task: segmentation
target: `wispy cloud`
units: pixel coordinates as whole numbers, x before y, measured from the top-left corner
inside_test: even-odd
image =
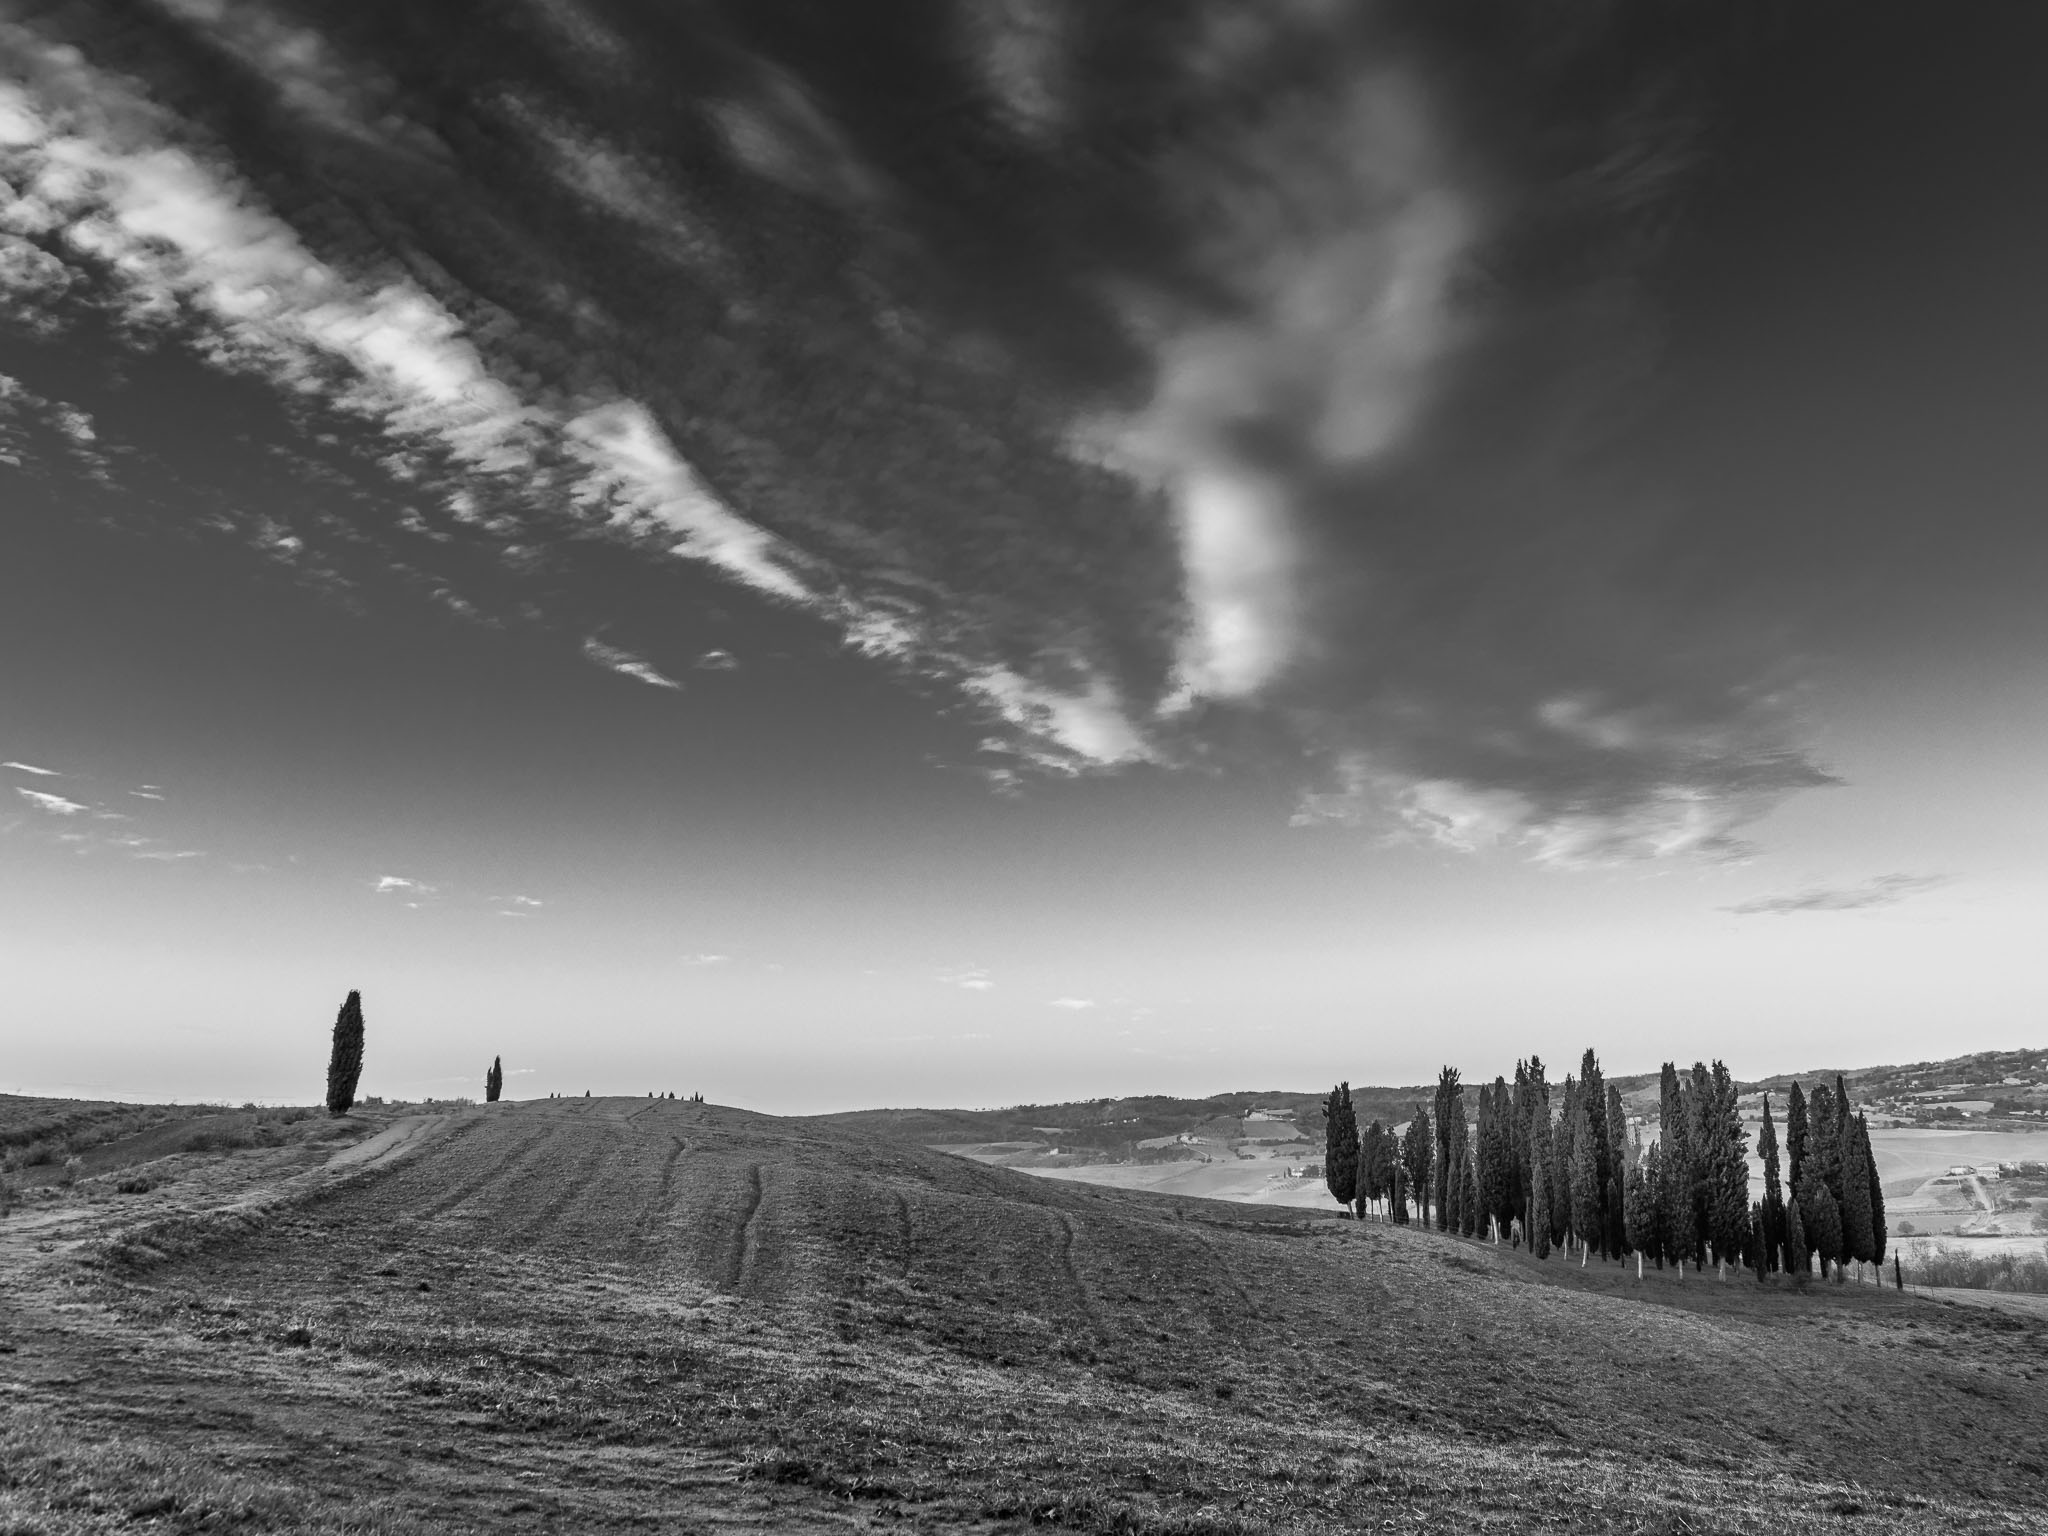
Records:
[[[133,789],[126,792],[131,796],[151,801],[163,801],[167,798],[163,793],[150,789]]]
[[[583,653],[588,659],[610,670],[654,686],[671,690],[680,690],[682,685],[632,653],[589,637],[583,644]]]
[[[1788,915],[1801,912],[1850,911],[1891,905],[1949,882],[1948,876],[1895,873],[1877,876],[1851,886],[1813,887],[1788,895],[1756,898],[1722,909],[1738,915]]]
[[[986,969],[979,967],[971,967],[943,973],[937,979],[947,984],[971,991],[986,991],[994,989],[995,984]]]
[[[697,953],[681,956],[679,963],[685,966],[698,968],[719,966],[730,963],[731,957],[723,954],[713,953]]]
[[[440,889],[436,885],[406,877],[386,875],[377,878],[370,887],[375,894],[396,894],[433,895]]]
[[[1050,1006],[1067,1010],[1078,1011],[1096,1008],[1097,1003],[1091,999],[1072,997],[1062,997],[1050,1001]]]
[[[38,808],[50,814],[69,817],[87,813],[89,808],[85,805],[58,795],[17,786],[16,794]]]
[[[61,776],[57,771],[16,761],[0,762],[0,768],[10,769],[35,775],[48,777]]]
[[[1647,352],[1638,278],[1688,169],[1689,68],[1615,5],[1532,48],[1527,25],[1419,5],[1381,26],[1378,6],[1179,7],[1113,34],[1049,24],[1045,6],[985,6],[885,100],[850,74],[783,63],[712,6],[681,34],[552,3],[407,26],[320,27],[318,7],[160,0],[152,25],[186,29],[226,77],[221,91],[191,92],[176,47],[145,55],[116,0],[85,0],[0,23],[0,163],[14,232],[34,239],[0,284],[49,337],[146,336],[157,358],[271,385],[283,439],[314,411],[388,521],[321,517],[321,497],[246,495],[223,473],[203,515],[327,592],[404,579],[422,600],[491,623],[491,600],[454,571],[528,572],[593,539],[703,569],[770,603],[808,611],[877,663],[945,681],[987,720],[1003,755],[990,783],[1017,790],[1030,775],[1251,760],[1296,775],[1304,825],[1360,825],[1461,850],[1508,844],[1556,866],[1734,851],[1741,829],[1788,795],[1833,781],[1801,751],[1796,698],[1722,594],[1670,573],[1726,569],[1710,517],[1667,516],[1646,559],[1647,492],[1586,487],[1565,470]],[[74,401],[77,350],[55,345],[10,408],[32,427],[39,468],[155,504],[163,464]],[[601,593],[496,604],[567,637],[598,664],[666,690],[678,681],[607,641]],[[943,115],[1006,156],[1031,198],[991,198],[975,156],[942,156],[894,130],[904,111]],[[496,27],[525,28],[491,80],[418,95],[410,56],[437,43],[490,49]],[[1144,72],[1148,152],[1132,156],[1075,138],[1126,105],[1089,97]],[[668,161],[612,125],[642,109],[693,116],[703,165]],[[266,201],[280,163],[318,167],[348,194]],[[797,198],[806,218],[760,217]]]

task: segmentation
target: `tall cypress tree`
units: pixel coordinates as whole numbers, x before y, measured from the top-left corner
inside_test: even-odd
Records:
[[[1461,1205],[1461,1231],[1466,1238],[1474,1238],[1482,1234],[1484,1220],[1478,1185],[1478,1165],[1475,1153],[1464,1156],[1464,1195]]]
[[[1651,1143],[1641,1165],[1644,1209],[1643,1224],[1645,1240],[1641,1248],[1661,1271],[1664,1266],[1668,1243],[1667,1233],[1668,1219],[1660,1143]]]
[[[1763,1251],[1766,1271],[1779,1268],[1779,1254],[1784,1242],[1784,1202],[1780,1171],[1779,1147],[1771,1112],[1770,1097],[1767,1091],[1763,1096],[1762,1119],[1758,1140],[1758,1149],[1764,1172],[1765,1196],[1759,1210],[1760,1229],[1757,1237]]]
[[[1844,1258],[1860,1263],[1874,1262],[1877,1257],[1870,1198],[1872,1178],[1871,1151],[1861,1117],[1847,1122],[1843,1177],[1843,1197],[1841,1203]]]
[[[1457,1178],[1459,1171],[1455,1158],[1458,1136],[1463,1127],[1462,1091],[1457,1068],[1445,1064],[1440,1072],[1434,1103],[1435,1141],[1433,1163],[1435,1182],[1436,1225],[1439,1231],[1449,1230],[1454,1212],[1451,1205],[1458,1195]]]
[[[1838,1207],[1841,1189],[1841,1149],[1837,1143],[1838,1121],[1834,1095],[1826,1083],[1817,1084],[1809,1099],[1809,1133],[1805,1171],[1809,1171],[1834,1195]],[[1812,1228],[1812,1211],[1807,1211],[1809,1238],[1817,1237]]]
[[[1619,1088],[1611,1082],[1606,1085],[1607,1166],[1610,1196],[1607,1202],[1606,1242],[1610,1253],[1617,1258],[1623,1257],[1631,1248],[1627,1237],[1625,1187],[1628,1170],[1634,1161],[1630,1153],[1628,1118]]]
[[[1660,1098],[1660,1140],[1664,1186],[1663,1216],[1665,1253],[1675,1264],[1694,1262],[1700,1240],[1693,1196],[1694,1179],[1689,1110],[1685,1086],[1672,1062],[1663,1065]]]
[[[1874,1262],[1881,1264],[1886,1256],[1888,1234],[1883,1192],[1873,1150],[1870,1149],[1867,1116],[1858,1113],[1859,1133],[1864,1144],[1869,1168],[1869,1195],[1872,1223]]]
[[[1403,1161],[1409,1189],[1409,1197],[1417,1207],[1416,1214],[1426,1226],[1430,1219],[1430,1195],[1433,1185],[1433,1136],[1429,1115],[1417,1104],[1403,1143]]]
[[[1807,1105],[1799,1084],[1795,1080],[1788,1089],[1785,1142],[1786,1160],[1786,1188],[1796,1191],[1801,1183],[1809,1141],[1809,1121]]]
[[[1579,1121],[1577,1079],[1568,1073],[1562,1089],[1558,1115],[1552,1126],[1552,1157],[1551,1182],[1553,1238],[1561,1242],[1573,1236],[1575,1211],[1573,1166]]]
[[[1551,1250],[1551,1215],[1549,1197],[1550,1183],[1547,1169],[1540,1169],[1535,1177],[1528,1226],[1528,1234],[1532,1253],[1539,1259],[1547,1259]]]
[[[362,1067],[364,1039],[364,1024],[359,991],[351,990],[339,1011],[333,1029],[325,1106],[331,1114],[339,1116],[347,1113],[354,1104]]]
[[[493,1063],[487,1071],[485,1081],[485,1102],[497,1102],[501,1096],[503,1076],[501,1058],[494,1057]]]
[[[1581,1234],[1602,1257],[1610,1256],[1610,1217],[1608,1197],[1615,1167],[1610,1144],[1607,1085],[1595,1052],[1587,1047],[1582,1056],[1579,1090],[1586,1103],[1585,1125],[1590,1134],[1596,1182],[1597,1212],[1595,1226]]]
[[[1392,1178],[1391,1213],[1394,1224],[1405,1225],[1409,1223],[1408,1199],[1410,1183],[1403,1161],[1397,1156],[1392,1163]]]
[[[1724,1062],[1716,1060],[1709,1079],[1710,1111],[1704,1123],[1711,1127],[1706,1182],[1711,1236],[1724,1280],[1726,1262],[1741,1262],[1750,1242],[1750,1209],[1746,1133],[1741,1123],[1737,1088]]]
[[[1359,1156],[1359,1142],[1353,1105],[1345,1082],[1334,1088],[1325,1103],[1326,1136],[1325,1181],[1332,1198],[1348,1208],[1356,1196],[1356,1180]]]
[[[1583,1091],[1576,1095],[1576,1124],[1574,1132],[1570,1183],[1573,1231],[1583,1251],[1599,1245],[1603,1213],[1603,1192],[1599,1180],[1599,1140],[1591,1121],[1591,1094]]]

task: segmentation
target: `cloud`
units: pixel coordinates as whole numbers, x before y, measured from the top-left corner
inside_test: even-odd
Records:
[[[679,691],[683,686],[632,653],[588,637],[583,644],[583,654],[589,659],[610,670],[660,688]]]
[[[1945,884],[1948,876],[1895,873],[1877,876],[1855,885],[1832,887],[1814,887],[1788,895],[1752,899],[1722,909],[1738,915],[1787,915],[1800,912],[1857,910],[1891,905]]]
[[[1063,997],[1051,1000],[1049,1006],[1068,1010],[1077,1011],[1091,1009],[1097,1006],[1095,1000],[1073,997]]]
[[[696,968],[719,966],[730,963],[730,956],[714,953],[697,953],[680,957],[679,963],[685,966]]]
[[[203,852],[195,850],[143,849],[135,852],[133,856],[139,859],[166,862],[176,862],[204,857]]]
[[[56,771],[16,761],[0,762],[0,768],[6,768],[40,776],[63,776]]]
[[[377,877],[370,888],[377,894],[399,894],[432,895],[438,891],[438,886],[409,878],[390,875]]]
[[[714,671],[728,671],[737,669],[739,663],[730,652],[720,649],[705,651],[698,659],[695,665],[699,670]]]
[[[829,624],[873,663],[947,685],[997,746],[988,782],[1015,793],[1037,776],[1187,766],[1289,777],[1305,827],[1353,826],[1466,851],[1508,846],[1553,866],[1730,853],[1772,805],[1833,779],[1804,752],[1794,646],[1739,601],[1725,520],[1587,469],[1653,358],[1643,273],[1697,158],[1699,83],[1715,60],[1692,29],[1597,5],[1562,31],[1505,6],[1476,21],[1421,2],[1164,7],[1104,31],[1043,0],[949,8],[943,46],[916,8],[880,7],[864,45],[909,62],[886,88],[789,16],[707,5],[682,30],[559,1],[390,25],[330,1],[161,0],[162,49],[137,47],[127,6],[84,0],[0,24],[0,292],[50,340],[0,407],[0,451],[85,493],[111,525],[171,507],[342,603],[396,591],[478,622],[543,625],[601,665],[665,689],[677,680],[603,640],[617,593],[580,552],[622,549],[688,600],[712,581]],[[259,456],[225,433],[181,460],[100,409],[142,347],[155,377],[238,382],[237,421],[266,400]],[[505,67],[473,80],[415,86],[420,50],[483,50]],[[344,516],[323,490],[344,457],[355,500]],[[204,56],[220,77],[195,90],[179,60]],[[947,122],[946,145],[900,131],[910,119]],[[669,654],[731,659],[694,634]]]
[[[58,795],[17,787],[16,794],[49,814],[68,817],[88,812],[87,806]]]
[[[128,794],[134,797],[159,802],[165,800],[166,796],[162,793],[147,789],[127,790]]]
[[[995,984],[985,969],[978,967],[972,967],[962,970],[944,973],[937,978],[943,982],[967,990],[980,992],[994,989]]]

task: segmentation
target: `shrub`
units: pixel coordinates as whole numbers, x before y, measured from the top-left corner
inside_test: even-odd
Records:
[[[58,1183],[67,1188],[76,1184],[83,1167],[81,1160],[75,1156],[66,1157]]]
[[[1916,1285],[1963,1288],[2048,1295],[2048,1244],[2039,1255],[2009,1250],[1997,1252],[1973,1252],[1941,1242],[1922,1250],[1913,1264],[1906,1267],[1906,1277]]]

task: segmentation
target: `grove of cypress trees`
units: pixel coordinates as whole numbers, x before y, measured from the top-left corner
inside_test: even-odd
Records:
[[[495,1056],[491,1067],[487,1070],[485,1082],[485,1102],[497,1102],[501,1096],[503,1076],[501,1058]]]
[[[1354,1110],[1346,1081],[1334,1088],[1325,1103],[1326,1136],[1325,1181],[1332,1198],[1349,1208],[1355,1197],[1359,1157],[1359,1141]]]
[[[364,1024],[359,991],[351,990],[338,1013],[333,1029],[325,1108],[333,1115],[345,1115],[354,1104],[362,1067],[364,1039]]]

